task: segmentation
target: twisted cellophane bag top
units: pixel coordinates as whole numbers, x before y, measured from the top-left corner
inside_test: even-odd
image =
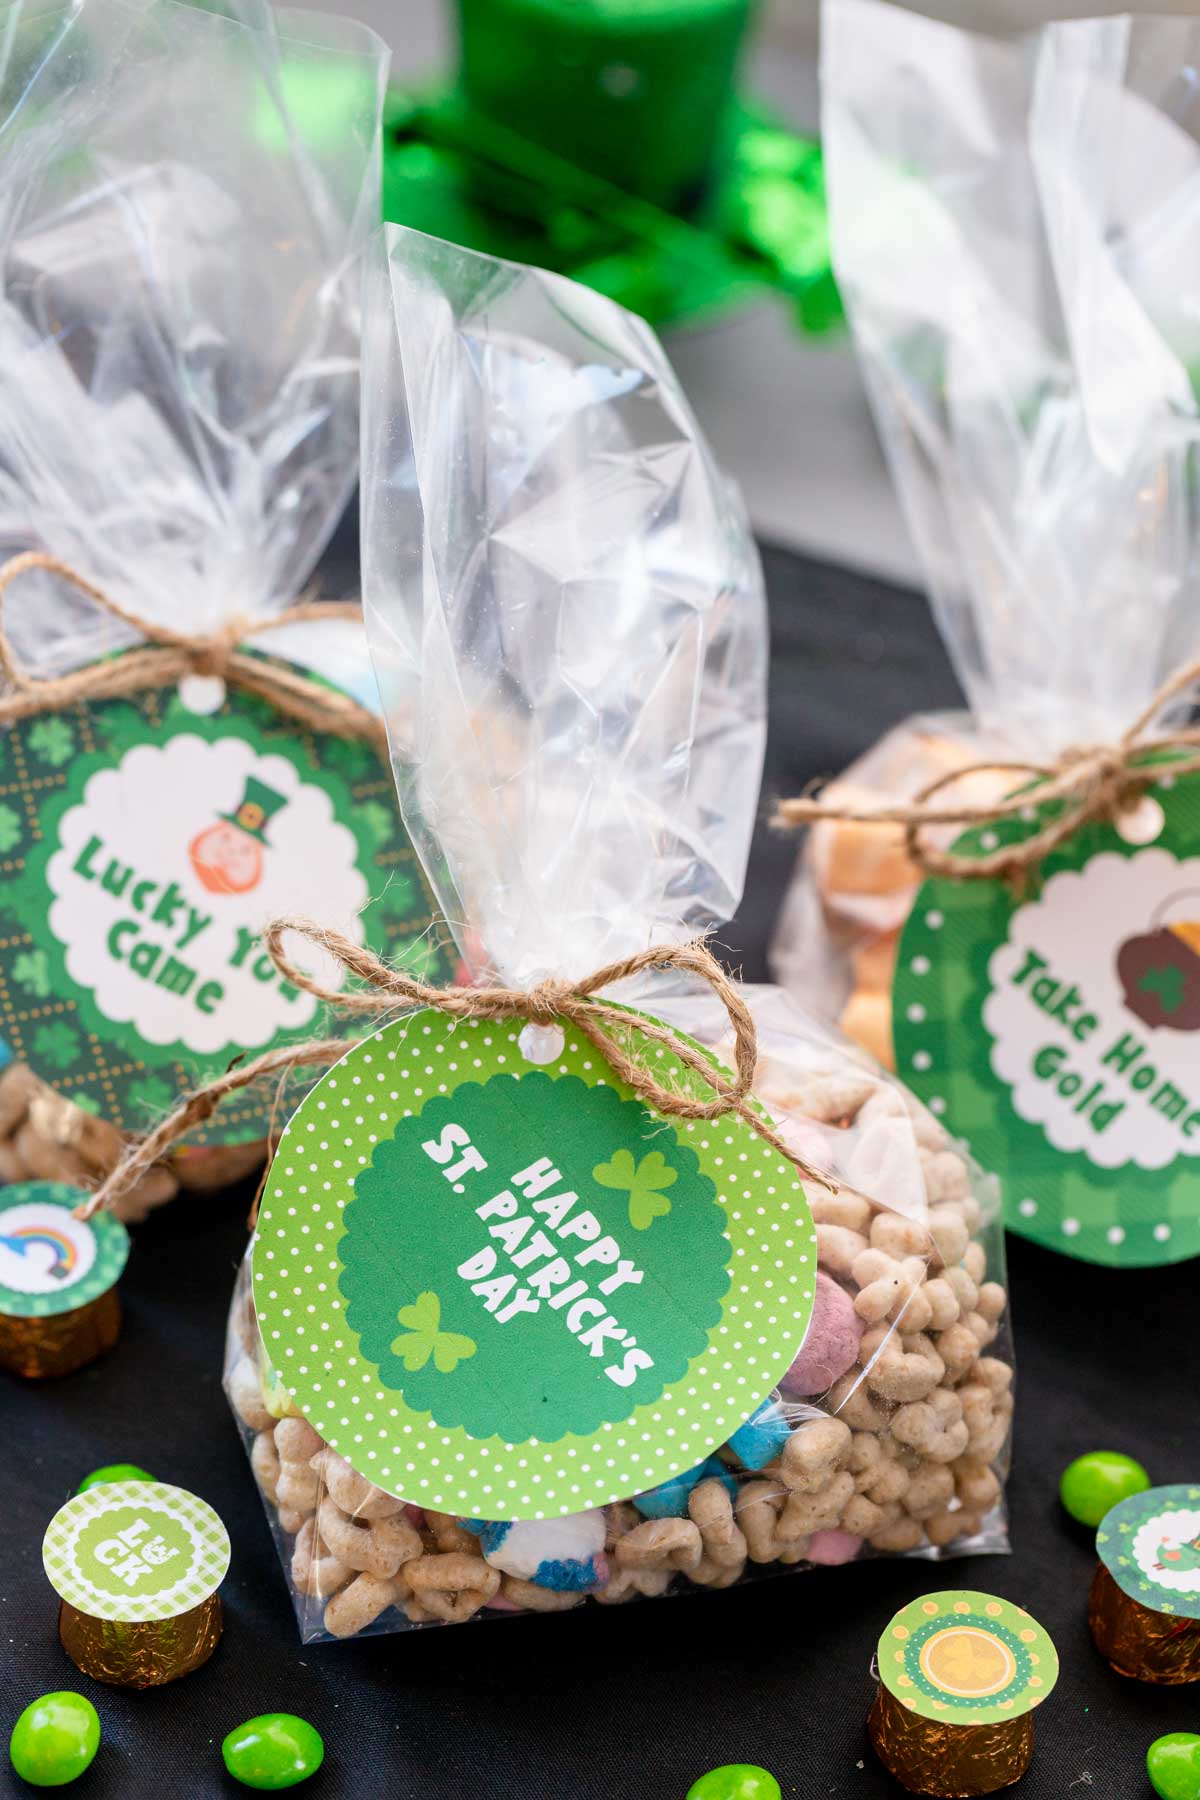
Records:
[[[906,801],[943,775],[994,759],[1045,766],[1072,745],[1115,743],[1171,673],[1200,651],[1194,572],[1200,537],[1194,467],[1200,440],[1200,124],[1191,89],[1200,33],[1196,20],[1117,17],[1050,24],[1025,40],[994,41],[870,0],[826,0],[823,42],[823,132],[834,261],[868,391],[940,630],[964,689],[970,711],[912,718],[896,727],[823,792],[849,805]],[[778,978],[892,1065],[891,989],[899,938],[921,880],[899,827],[826,821],[809,830],[773,951]],[[939,805],[988,804],[1010,792],[1018,775],[979,769],[937,796]]]
[[[239,619],[255,629],[254,647],[290,659],[371,705],[376,692],[361,623],[324,620],[257,629],[299,597],[355,485],[358,451],[358,353],[362,247],[379,214],[379,126],[388,57],[382,43],[357,23],[240,0],[236,8],[165,0],[83,0],[66,6],[10,0],[0,7],[0,560],[30,550],[62,559],[140,621],[202,638]],[[15,1063],[0,1081],[0,1174],[90,1182],[110,1166],[120,1142],[110,1121],[81,1113]],[[57,677],[139,644],[138,628],[100,609],[52,573],[25,573],[7,594],[3,624],[18,664],[33,678]],[[163,1166],[122,1204],[128,1217],[171,1192],[175,1177]]]
[[[680,943],[731,914],[739,901],[762,764],[767,643],[760,570],[739,500],[716,468],[660,345],[642,322],[571,282],[387,227],[369,271],[364,362],[364,597],[405,817],[474,976],[529,987],[549,971],[576,978],[647,945]],[[262,1345],[246,1261],[233,1298],[225,1375],[307,1639],[652,1597],[864,1558],[1003,1549],[1012,1370],[994,1188],[901,1088],[777,989],[746,989],[760,1039],[757,1093],[794,1149],[837,1181],[836,1194],[808,1182],[819,1256],[814,1314],[796,1361],[728,1444],[656,1490],[562,1518],[491,1526],[429,1510],[366,1481],[296,1409]],[[731,1057],[730,1018],[712,990],[673,970],[624,984],[620,996]]]

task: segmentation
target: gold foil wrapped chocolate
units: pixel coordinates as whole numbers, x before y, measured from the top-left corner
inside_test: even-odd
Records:
[[[1030,1714],[989,1724],[971,1726],[927,1718],[909,1710],[881,1685],[868,1717],[868,1732],[877,1755],[899,1784],[915,1795],[960,1799],[991,1794],[1018,1781],[1027,1768],[1033,1753],[1033,1720]]]
[[[59,1635],[68,1654],[85,1675],[116,1685],[141,1688],[175,1681],[208,1661],[222,1636],[222,1610],[218,1590],[229,1563],[229,1539],[219,1518],[204,1501],[184,1490],[153,1481],[104,1482],[75,1495],[52,1519],[42,1547],[46,1574],[60,1598]]]
[[[0,1368],[30,1379],[68,1375],[114,1347],[120,1334],[121,1310],[115,1286],[127,1258],[129,1241],[123,1224],[104,1213],[87,1222],[74,1218],[73,1209],[87,1196],[82,1190],[51,1181],[11,1184],[0,1191]]]
[[[30,1380],[70,1375],[116,1345],[121,1328],[121,1307],[114,1288],[84,1306],[62,1313],[37,1317],[21,1317],[0,1312],[0,1367]]]
[[[65,1601],[60,1604],[59,1635],[66,1653],[84,1674],[112,1685],[139,1688],[165,1684],[191,1672],[206,1662],[216,1648],[224,1629],[220,1595],[214,1592],[200,1605],[174,1617],[147,1621],[117,1621],[89,1616]]]
[[[898,1612],[881,1636],[877,1656],[880,1684],[866,1724],[873,1747],[887,1770],[910,1793],[946,1800],[966,1800],[995,1793],[1021,1779],[1033,1753],[1033,1709],[1049,1695],[1057,1676],[1057,1656],[1048,1635],[1023,1608],[994,1596],[965,1590],[926,1595]]]
[[[1200,1483],[1154,1488],[1132,1496],[1110,1511],[1096,1533],[1099,1562],[1089,1597],[1089,1627],[1098,1650],[1118,1673],[1133,1679],[1161,1685],[1178,1685],[1200,1681]]]

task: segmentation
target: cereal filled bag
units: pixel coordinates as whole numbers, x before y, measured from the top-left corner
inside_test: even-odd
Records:
[[[152,0],[37,6],[14,0],[0,30],[0,547],[4,691],[0,693],[0,1034],[8,1067],[0,1080],[0,1179],[48,1178],[88,1186],[180,1091],[248,1055],[310,1032],[316,1004],[280,983],[257,938],[262,921],[289,905],[318,910],[380,946],[421,945],[429,897],[397,823],[361,622],[356,614],[300,598],[357,478],[360,249],[377,216],[384,48],[364,27],[310,13],[292,16],[251,0],[235,9]],[[159,1166],[122,1204],[130,1216],[172,1193],[177,1179],[213,1186],[260,1161],[269,1106],[257,1095],[212,1123],[173,1166]]]
[[[766,633],[758,560],[737,500],[715,466],[660,346],[640,320],[570,282],[388,227],[370,267],[364,355],[364,597],[403,809],[473,981],[448,990],[415,982],[313,930],[353,967],[363,1038],[301,1103],[282,1137],[232,1308],[225,1376],[308,1638],[617,1603],[872,1556],[1001,1548],[1012,1373],[992,1187],[951,1145],[939,1123],[777,990],[737,988],[698,937],[738,904],[763,755]]]
[[[865,378],[942,633],[966,693],[969,711],[907,720],[811,802],[784,803],[788,823],[812,821],[775,947],[776,972],[900,1074],[1002,1180],[1009,1225],[1051,1246],[1098,1261],[1148,1263],[1200,1252],[1200,1077],[1200,799],[1196,734],[1178,726],[1200,674],[1195,460],[1200,449],[1200,120],[1191,93],[1200,32],[1195,20],[1110,18],[1049,25],[1027,41],[994,42],[870,0],[828,0],[823,43],[824,129],[835,261]]]

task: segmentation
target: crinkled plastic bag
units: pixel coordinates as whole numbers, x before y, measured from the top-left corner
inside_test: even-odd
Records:
[[[0,20],[0,556],[35,548],[62,558],[140,618],[198,635],[282,609],[301,591],[354,487],[358,450],[358,342],[362,245],[378,217],[380,116],[388,55],[365,26],[308,12],[274,13],[264,0],[241,0],[234,11],[176,0],[83,0],[67,6],[8,0]],[[22,663],[37,675],[56,674],[138,641],[137,631],[97,611],[48,574],[26,576],[6,607],[5,625]],[[349,627],[303,627],[255,641],[359,686],[356,634]]]
[[[658,342],[640,321],[572,283],[388,227],[369,270],[364,359],[364,591],[404,815],[474,973],[528,986],[548,972],[585,976],[607,959],[687,937],[733,912],[740,896],[763,753],[766,632],[759,564],[738,499],[716,468]],[[484,1528],[409,1504],[367,1483],[296,1412],[258,1337],[247,1261],[233,1299],[225,1374],[307,1639],[729,1586],[760,1573],[910,1552],[928,1556],[1006,1547],[1003,1494],[1013,1400],[995,1186],[957,1153],[937,1120],[777,989],[746,990],[759,1031],[758,1092],[798,1153],[836,1178],[838,1193],[809,1184],[821,1258],[814,1317],[794,1366],[719,1454],[652,1492],[562,1519]],[[729,1055],[729,1018],[710,990],[667,972],[620,995]]]
[[[308,12],[276,13],[262,0],[239,0],[235,8],[176,0],[0,0],[0,560],[28,550],[53,554],[140,620],[197,637],[276,615],[298,597],[355,485],[358,457],[358,369],[362,248],[379,215],[380,120],[388,53],[366,27]],[[35,677],[57,676],[139,643],[141,634],[44,570],[24,573],[6,594],[3,623],[21,666]],[[13,1065],[7,1075],[4,1177],[103,1175],[121,1150],[120,1136]],[[370,706],[378,702],[361,621],[299,621],[256,632],[253,644],[313,670]],[[247,1172],[262,1155],[255,1144],[192,1151],[174,1167],[189,1184],[215,1186]],[[161,1166],[120,1203],[123,1216],[134,1219],[175,1192],[175,1174]]]
[[[1200,523],[1195,472],[1200,446],[1200,118],[1193,95],[1200,29],[1196,20],[1116,17],[1051,24],[1027,39],[997,42],[870,0],[826,0],[823,42],[823,134],[835,266],[873,406],[943,636],[966,692],[970,712],[912,719],[890,733],[823,794],[830,801],[907,800],[939,777],[992,758],[1046,763],[1072,744],[1114,742],[1170,674],[1200,651],[1195,585]],[[775,943],[774,971],[789,988],[833,1017],[886,1064],[892,1064],[891,985],[899,936],[920,880],[898,827],[825,823],[810,831]],[[943,803],[988,803],[1011,790],[1013,776],[979,771],[942,793]]]

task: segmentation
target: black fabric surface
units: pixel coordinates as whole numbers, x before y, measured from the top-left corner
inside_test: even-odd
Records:
[[[1084,1622],[1094,1550],[1057,1507],[1057,1476],[1070,1457],[1094,1447],[1119,1447],[1142,1459],[1162,1483],[1200,1474],[1194,1264],[1154,1273],[1094,1269],[1009,1240],[1019,1374],[1015,1472],[1010,1486],[1013,1556],[945,1562],[893,1561],[785,1576],[729,1591],[544,1617],[513,1617],[356,1643],[302,1647],[255,1489],[219,1385],[224,1323],[250,1196],[242,1193],[176,1202],[139,1228],[122,1291],[127,1317],[120,1345],[104,1363],[50,1386],[0,1379],[3,1473],[0,1581],[0,1719],[5,1731],[30,1698],[61,1686],[90,1693],[105,1733],[97,1761],[75,1790],[82,1800],[138,1800],[245,1793],[223,1773],[218,1746],[227,1729],[261,1710],[292,1710],[311,1720],[326,1738],[326,1767],[302,1792],[318,1800],[682,1800],[695,1777],[716,1764],[746,1760],[771,1768],[789,1798],[871,1800],[901,1793],[878,1766],[864,1736],[874,1644],[893,1610],[926,1590],[958,1585],[989,1589],[1029,1607],[1053,1635],[1063,1663],[1059,1688],[1038,1714],[1035,1763],[1018,1791],[1027,1800],[1146,1800],[1145,1747],[1165,1730],[1200,1729],[1200,1692],[1158,1690],[1121,1681],[1095,1655]],[[67,1660],[56,1637],[56,1602],[40,1567],[40,1543],[50,1515],[94,1466],[130,1460],[209,1499],[233,1537],[223,1644],[206,1668],[169,1688],[134,1695],[89,1683]],[[888,586],[768,549],[775,642],[767,799],[843,763],[905,712],[954,700],[954,684],[921,601]],[[744,907],[723,937],[748,974],[757,977],[793,850],[760,829]],[[32,1792],[3,1767],[0,1792]]]

